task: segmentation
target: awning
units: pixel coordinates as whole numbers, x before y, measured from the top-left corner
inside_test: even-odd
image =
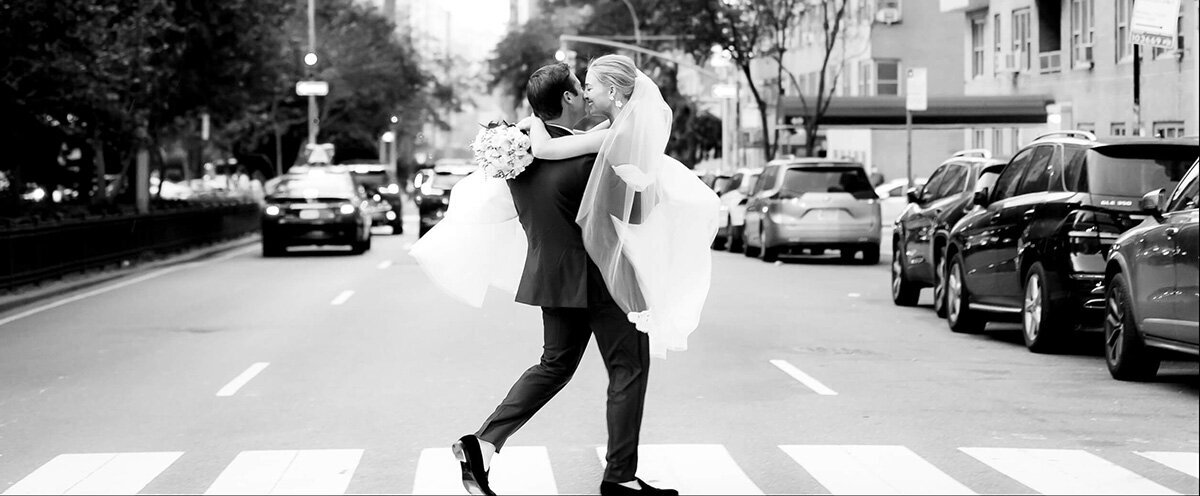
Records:
[[[1051,96],[1031,95],[1009,96],[930,96],[927,101],[927,110],[913,113],[913,126],[930,125],[1046,124],[1048,115],[1046,106],[1055,102]],[[834,96],[821,122],[821,126],[903,126],[905,122],[905,96],[849,97]],[[790,121],[793,117],[804,117],[804,111],[799,97],[784,97],[781,103],[781,110],[786,120]],[[808,103],[813,106],[816,97],[808,97]]]

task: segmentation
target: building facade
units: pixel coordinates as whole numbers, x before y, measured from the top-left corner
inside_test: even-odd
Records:
[[[1177,21],[1180,49],[1141,49],[1140,115],[1134,104],[1134,46],[1129,42],[1134,0],[940,0],[941,11],[956,17],[963,54],[964,91],[971,95],[1045,94],[1054,98],[1047,124],[1038,130],[979,126],[964,131],[962,146],[988,148],[1000,154],[1010,154],[1034,137],[1033,133],[1047,130],[1078,129],[1095,132],[1099,136],[1172,136],[1194,135],[1198,133],[1197,52],[1189,46],[1197,42],[1197,0],[1181,0]]]

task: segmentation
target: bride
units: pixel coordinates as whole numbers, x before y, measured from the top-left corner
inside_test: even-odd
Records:
[[[601,272],[613,299],[640,331],[648,333],[651,354],[658,357],[687,348],[687,337],[697,326],[711,280],[711,245],[717,226],[719,199],[691,170],[665,154],[673,117],[657,85],[623,55],[604,55],[589,64],[583,93],[593,112],[608,118],[608,123],[585,133],[551,139],[542,121],[531,115],[517,125],[529,132],[533,156],[550,161],[596,153],[576,221],[581,228],[585,249]],[[524,263],[525,242],[505,183],[477,172],[456,185],[447,216],[410,251],[439,287],[478,307],[488,284],[512,291]],[[467,260],[471,267],[454,266],[452,259]],[[484,254],[478,246],[489,246]]]

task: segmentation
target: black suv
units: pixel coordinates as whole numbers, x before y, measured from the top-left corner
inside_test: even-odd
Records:
[[[1147,217],[1138,205],[1144,193],[1176,184],[1200,153],[1200,141],[1194,138],[1170,139],[1140,139],[1101,143],[1088,131],[1063,131],[1043,135],[1017,153],[1001,173],[994,188],[977,192],[975,203],[980,205],[952,228],[947,251],[947,318],[951,329],[957,332],[980,332],[988,320],[1018,319],[1022,324],[1025,344],[1033,352],[1053,351],[1076,327],[1095,327],[1103,314],[1104,296],[1103,281],[1108,250],[1118,236]]]
[[[985,150],[964,150],[945,161],[936,169],[924,186],[908,190],[908,205],[894,223],[892,241],[891,288],[893,303],[902,306],[916,306],[922,288],[934,287],[934,308],[939,316],[945,317],[945,252],[950,229],[974,207],[974,191],[993,185],[1006,164],[1005,160],[995,159]]]
[[[422,237],[443,218],[448,207],[452,188],[457,183],[479,167],[469,160],[449,159],[439,159],[433,167],[419,170],[414,177],[413,183],[415,191],[414,200],[418,208],[419,216],[418,237]]]
[[[391,227],[393,234],[403,234],[403,207],[404,199],[401,192],[401,188],[392,171],[383,165],[375,164],[350,164],[346,166],[357,184],[364,186],[375,201],[387,204],[390,208],[379,213],[379,218],[375,219],[376,225],[387,225]]]

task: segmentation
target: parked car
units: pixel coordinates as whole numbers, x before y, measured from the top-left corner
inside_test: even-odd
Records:
[[[758,255],[763,261],[774,261],[779,254],[807,250],[839,249],[843,260],[850,261],[861,251],[865,263],[874,264],[879,262],[881,216],[878,198],[861,163],[820,158],[798,158],[773,161],[767,164],[753,189],[747,204],[742,238],[746,256]]]
[[[1146,380],[1155,377],[1164,352],[1181,352],[1195,357],[1200,356],[1200,246],[1197,206],[1200,202],[1200,162],[1196,162],[1168,197],[1166,188],[1146,193],[1139,206],[1152,215],[1140,225],[1119,237],[1111,248],[1105,275],[1106,318],[1104,324],[1105,357],[1108,369],[1113,378],[1121,380]]]
[[[305,245],[350,245],[352,253],[361,254],[371,248],[371,222],[367,194],[362,186],[356,185],[348,173],[314,169],[307,172],[286,174],[279,177],[268,190],[261,220],[262,256],[269,257],[284,255],[288,246]]]
[[[752,169],[743,169],[733,174],[727,191],[720,195],[720,210],[718,220],[718,240],[723,235],[726,242],[725,248],[735,254],[743,251],[743,237],[745,214],[750,192],[762,171],[761,167]]]
[[[403,208],[404,200],[401,194],[401,187],[391,171],[383,165],[377,164],[347,164],[346,166],[357,183],[365,187],[373,200],[379,204],[373,218],[375,225],[382,225],[391,226],[393,234],[403,234]]]
[[[715,172],[701,179],[712,188],[715,194],[720,197],[732,189],[736,188],[732,174],[728,172]],[[712,245],[712,249],[724,249],[727,243],[728,230],[726,224],[720,223]]]
[[[947,252],[947,321],[954,332],[981,331],[988,320],[1018,319],[1022,324],[1025,344],[1033,352],[1047,352],[1057,349],[1074,329],[1096,327],[1103,313],[1106,258],[1109,249],[1118,236],[1146,218],[1137,203],[1145,192],[1175,185],[1200,153],[1200,142],[1194,138],[1159,140],[1146,139],[1101,143],[1088,131],[1060,131],[1041,136],[1018,152],[1001,173],[994,188],[976,193],[977,208],[952,227]]]
[[[433,167],[420,170],[415,176],[413,185],[416,192],[414,199],[419,211],[419,222],[418,237],[422,236],[442,219],[449,204],[450,194],[454,185],[478,168],[475,164],[467,160],[447,159],[440,159]]]
[[[950,229],[974,207],[974,193],[982,186],[987,187],[993,185],[1007,161],[991,158],[990,153],[982,156],[959,153],[939,165],[926,184],[908,190],[906,196],[909,203],[894,223],[892,240],[891,293],[894,304],[902,306],[916,306],[922,288],[934,287],[934,308],[939,316],[945,316],[945,249]]]

